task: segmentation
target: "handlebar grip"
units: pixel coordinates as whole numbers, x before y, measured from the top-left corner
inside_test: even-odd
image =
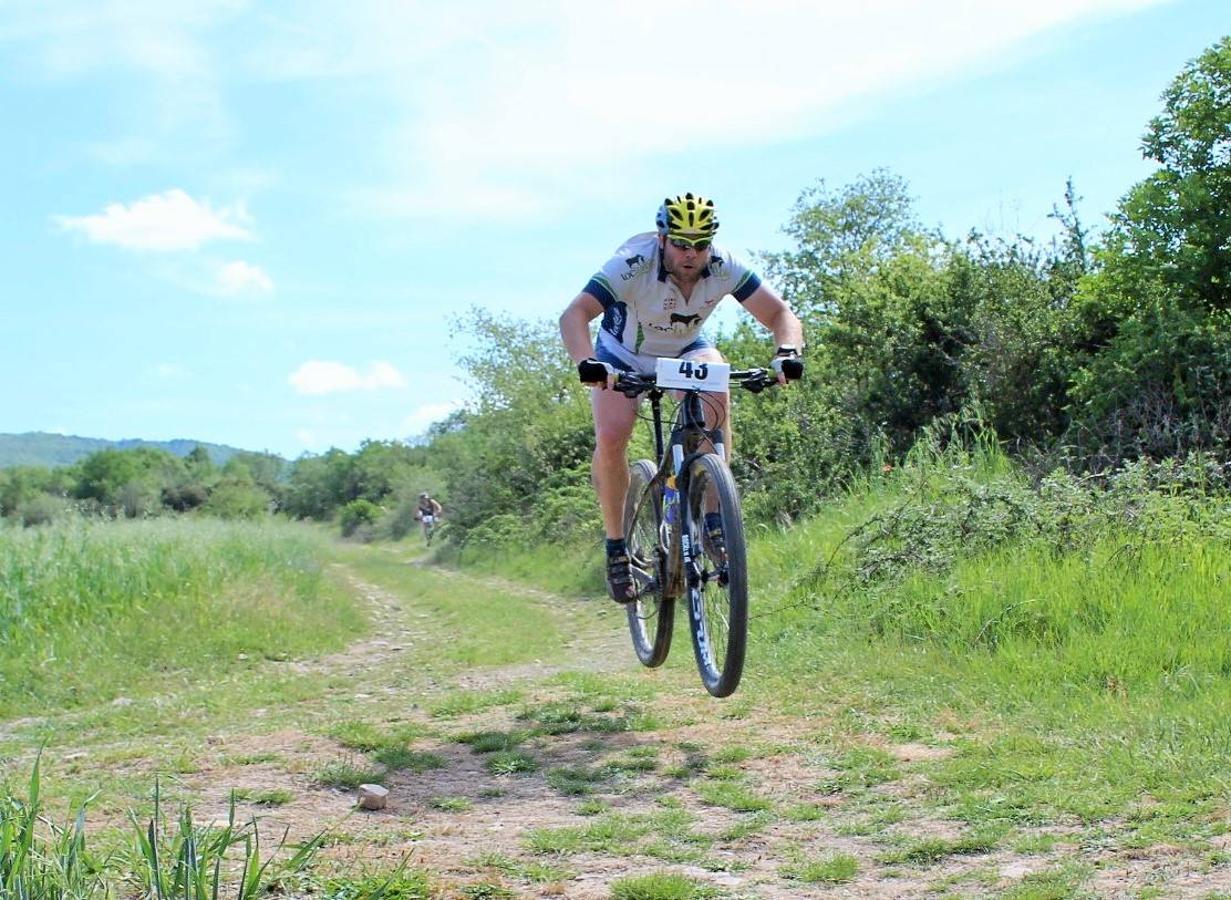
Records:
[[[578,364],[578,369],[580,381],[584,384],[595,384],[599,383],[606,384],[609,370],[600,362],[587,360]]]
[[[802,379],[804,371],[804,364],[803,360],[796,358],[784,358],[781,363],[783,376],[788,380],[793,381]]]

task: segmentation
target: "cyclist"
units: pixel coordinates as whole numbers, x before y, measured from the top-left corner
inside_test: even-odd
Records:
[[[425,539],[430,543],[431,533],[435,523],[442,513],[442,507],[440,503],[430,496],[429,492],[423,492],[419,495],[415,517],[421,522]]]
[[[625,604],[637,597],[623,531],[623,508],[629,481],[626,451],[635,423],[638,402],[610,389],[621,371],[653,374],[657,357],[716,362],[726,361],[700,329],[721,299],[730,294],[773,335],[779,349],[773,365],[782,384],[781,359],[798,357],[804,341],[800,321],[776,292],[730,253],[712,244],[719,224],[712,200],[689,193],[664,200],[656,214],[656,231],[637,234],[625,241],[559,317],[563,343],[583,376],[598,363],[607,371],[606,381],[593,385],[592,402],[596,439],[592,475],[607,535],[607,583],[612,599]],[[728,393],[707,395],[708,427],[721,420],[727,447],[731,446]],[[592,345],[588,324],[601,315],[597,341]]]

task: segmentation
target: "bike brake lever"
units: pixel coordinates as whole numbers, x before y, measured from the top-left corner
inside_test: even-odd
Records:
[[[649,389],[647,385],[640,379],[634,379],[623,375],[617,379],[613,389],[630,398],[635,398],[641,393]]]
[[[755,376],[749,378],[741,383],[742,387],[746,390],[755,394],[759,393],[776,382],[769,379],[765,370],[761,369],[756,371]]]

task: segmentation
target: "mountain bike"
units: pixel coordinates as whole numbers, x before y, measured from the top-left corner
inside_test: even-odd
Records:
[[[622,373],[613,388],[633,399],[645,393],[650,402],[652,431],[658,464],[643,458],[632,463],[624,513],[624,534],[639,595],[625,605],[633,647],[641,663],[649,667],[660,666],[668,656],[674,629],[675,600],[685,597],[697,667],[706,690],[715,697],[726,697],[735,691],[742,675],[746,647],[748,602],[745,542],[739,494],[725,457],[721,421],[707,429],[704,412],[705,392],[725,392],[732,383],[755,393],[777,384],[775,372],[767,369],[731,370],[728,364],[659,359],[655,375]],[[664,439],[662,400],[667,389],[681,392],[670,434]],[[802,362],[790,360],[783,362],[788,379],[802,376]]]
[[[436,525],[436,516],[432,514],[419,514],[418,518],[420,522],[426,547],[431,545]]]

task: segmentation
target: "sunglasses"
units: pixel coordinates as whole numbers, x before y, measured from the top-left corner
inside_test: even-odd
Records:
[[[670,244],[677,249],[684,250],[691,248],[697,251],[703,251],[711,247],[712,242],[708,239],[698,239],[694,240],[682,238],[674,238],[669,238]]]

